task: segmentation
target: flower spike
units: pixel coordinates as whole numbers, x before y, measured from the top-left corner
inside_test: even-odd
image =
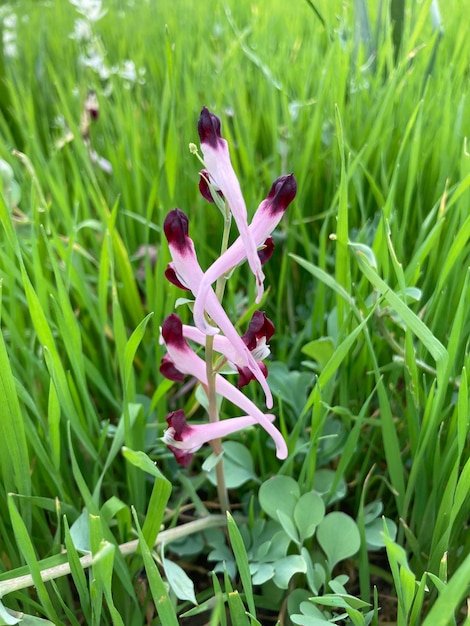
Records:
[[[198,262],[192,239],[188,235],[188,219],[184,212],[177,208],[169,212],[164,223],[164,231],[168,241],[172,258],[172,262],[166,272],[167,278],[174,284],[190,290],[196,298],[200,292],[200,287],[203,282],[204,274]],[[249,368],[261,385],[265,393],[268,409],[273,406],[272,395],[263,373],[233,325],[209,283],[204,299],[207,312],[232,344],[245,365]],[[210,328],[210,334],[218,333],[217,329],[208,325],[203,318],[202,331],[207,333]]]
[[[204,161],[211,180],[224,196],[229,206],[245,246],[248,263],[256,279],[257,287],[257,303],[261,299],[263,292],[264,275],[261,268],[261,263],[257,253],[257,247],[248,229],[247,210],[238,179],[231,163],[228,145],[226,140],[222,138],[220,130],[221,126],[219,118],[204,107],[201,112],[198,124],[198,129]]]

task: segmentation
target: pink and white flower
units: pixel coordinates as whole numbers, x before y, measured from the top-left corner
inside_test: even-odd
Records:
[[[188,236],[188,226],[189,222],[184,212],[177,208],[169,212],[164,223],[164,230],[169,246],[172,260],[165,273],[168,280],[180,287],[191,291],[197,299],[200,292],[200,287],[204,278],[204,273],[199,264],[192,239]],[[230,342],[245,366],[250,370],[261,385],[264,391],[268,408],[273,406],[272,394],[266,381],[264,374],[249,350],[239,335],[226,313],[209,283],[203,298],[205,303],[206,310],[210,317],[214,321]],[[211,329],[211,334],[219,331],[203,321],[204,330]]]
[[[168,426],[163,435],[162,440],[173,453],[178,463],[183,466],[189,465],[195,453],[205,444],[214,439],[221,438],[239,431],[256,424],[256,420],[250,416],[235,417],[213,423],[209,423],[193,425],[188,425],[185,415],[184,410],[178,410],[167,415],[166,419]],[[275,416],[266,414],[266,418],[273,422]]]
[[[270,235],[279,223],[285,211],[296,195],[297,187],[295,178],[292,174],[279,177],[273,184],[268,195],[259,206],[248,229],[251,237],[257,247],[267,246],[268,253],[272,253],[272,241]],[[199,285],[194,306],[194,322],[199,329],[207,334],[215,334],[215,330],[206,324],[204,318],[204,312],[207,308],[206,299],[212,284],[221,276],[228,273],[236,266],[246,259],[247,253],[244,239],[240,236],[235,241],[203,274]],[[266,252],[262,249],[259,256],[260,262],[265,260]]]
[[[219,118],[204,107],[201,112],[198,124],[198,129],[205,166],[216,189],[220,190],[228,204],[245,246],[247,260],[256,279],[257,289],[257,297],[255,301],[259,302],[263,293],[264,274],[261,268],[261,263],[257,253],[257,246],[248,229],[247,210],[238,179],[231,163],[227,141],[221,137],[221,126]]]

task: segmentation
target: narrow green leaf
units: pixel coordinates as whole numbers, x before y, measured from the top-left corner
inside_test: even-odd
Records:
[[[158,468],[155,462],[151,460],[147,454],[141,451],[135,451],[123,446],[122,451],[123,456],[133,465],[145,472],[156,478],[166,482],[169,482],[163,475]]]
[[[64,524],[65,544],[67,551],[67,556],[70,566],[71,574],[80,599],[80,606],[84,617],[88,623],[91,623],[91,607],[86,575],[79,561],[79,557],[70,533],[67,519],[64,517]]]
[[[51,459],[53,464],[56,469],[59,469],[60,465],[61,451],[61,445],[60,422],[61,412],[59,400],[55,386],[51,380],[49,388],[48,407],[48,421],[47,419],[49,434],[48,439],[51,451]]]
[[[124,379],[123,383],[125,388],[127,389],[133,368],[135,355],[144,335],[147,325],[153,315],[152,311],[143,319],[135,329],[127,341],[124,353]]]
[[[340,112],[337,104],[335,107],[335,116],[336,134],[340,156],[340,176],[338,206],[336,234],[337,247],[335,272],[338,284],[342,286],[348,294],[351,290],[350,259],[348,248],[349,229],[348,222],[348,185],[346,171],[343,128]],[[341,328],[346,317],[346,314],[343,297],[338,296],[337,301],[337,308],[338,324]]]
[[[438,372],[442,371],[446,368],[448,361],[448,354],[446,349],[419,317],[409,308],[397,294],[392,291],[388,285],[384,282],[367,262],[362,257],[361,253],[357,252],[356,256],[361,270],[371,283],[383,296],[389,304],[400,316],[408,328],[417,336],[433,357],[438,367]]]
[[[132,507],[132,512],[139,540],[139,543],[150,588],[153,600],[162,624],[166,626],[178,626],[178,620],[167,591],[158,569],[154,561],[150,550],[141,530],[138,520],[137,512]]]
[[[45,585],[41,577],[41,572],[30,535],[24,522],[16,507],[13,496],[8,496],[8,507],[11,521],[17,544],[28,566],[29,571],[33,578],[35,587],[41,604],[45,611],[47,616],[57,623],[60,621],[53,606]]]
[[[324,367],[318,379],[319,388],[324,388],[336,373],[343,361],[349,353],[353,345],[358,337],[364,329],[373,313],[372,310],[367,317],[337,346],[332,356]],[[310,406],[310,397],[305,408],[305,410]]]
[[[453,619],[453,613],[457,610],[468,591],[468,582],[470,579],[470,555],[468,555],[457,570],[453,575],[446,586],[442,591],[423,622],[422,626],[450,626]]]
[[[112,585],[114,558],[116,550],[114,545],[106,541],[101,540],[98,551],[93,553],[93,567],[92,565],[93,574],[98,585],[100,586],[106,600],[113,622],[113,626],[124,626],[124,623],[114,603],[112,592]],[[101,525],[98,517],[96,520],[96,528],[99,529]],[[90,525],[93,527],[93,523]]]
[[[236,591],[228,591],[227,597],[231,620],[232,620],[232,624],[236,624],[238,626],[250,626],[250,621],[247,615],[246,610],[240,597],[239,593],[235,590]]]
[[[15,384],[3,336],[0,330],[0,404],[1,408],[0,431],[0,444],[1,448],[0,461],[4,485],[7,492],[14,491],[24,495],[31,495],[31,480],[29,456],[23,418],[17,396]],[[27,506],[24,513],[29,526],[30,514]]]
[[[469,397],[468,392],[467,371],[464,366],[461,373],[457,408],[458,412],[457,435],[457,439],[459,451],[459,457],[462,455],[470,427],[468,417],[470,413],[469,408]]]
[[[160,529],[168,500],[170,496],[172,487],[170,482],[160,472],[153,461],[142,451],[134,451],[123,447],[122,451],[125,458],[131,463],[145,472],[153,476],[155,480],[148,506],[145,521],[142,530],[142,532],[150,549],[155,544],[156,538]]]
[[[254,602],[252,585],[248,557],[244,543],[236,522],[230,513],[227,513],[227,522],[230,541],[237,565],[250,614],[254,617],[256,617],[256,607]]]

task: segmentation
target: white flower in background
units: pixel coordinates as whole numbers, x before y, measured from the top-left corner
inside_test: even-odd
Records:
[[[74,31],[70,34],[70,38],[75,40],[79,42],[89,42],[92,38],[92,31],[90,22],[86,20],[81,18],[77,18],[74,23]]]
[[[140,84],[145,84],[145,68],[139,68],[137,71],[134,61],[128,59],[123,62],[121,66],[117,71],[117,75],[125,81],[126,81],[125,85],[129,88],[137,82]]]
[[[81,54],[79,57],[79,61],[83,66],[88,67],[98,74],[101,80],[106,81],[115,71],[114,69],[109,67],[106,63],[103,55],[99,49],[96,46],[92,45],[88,47],[86,55]]]
[[[131,89],[136,83],[145,84],[145,69],[140,67],[137,71],[134,61],[128,59],[117,65],[109,66],[106,61],[106,54],[100,38],[94,32],[94,24],[106,14],[107,10],[102,8],[102,0],[68,0],[82,17],[77,18],[74,23],[74,31],[68,36],[79,44],[82,51],[78,56],[78,60],[81,65],[90,69],[99,76],[100,80],[107,84],[104,89],[105,93],[111,93],[112,85],[108,81],[112,75],[116,75],[123,79],[125,87]]]
[[[3,35],[2,39],[3,47],[4,56],[13,58],[17,57],[17,15],[14,13],[3,12]],[[7,11],[10,7],[4,7]]]
[[[118,71],[118,75],[122,78],[130,83],[134,84],[137,80],[137,74],[135,65],[134,61],[130,60],[125,60]]]
[[[75,6],[76,10],[82,15],[90,22],[96,22],[100,20],[107,12],[107,10],[102,8],[102,0],[69,0],[72,5]]]

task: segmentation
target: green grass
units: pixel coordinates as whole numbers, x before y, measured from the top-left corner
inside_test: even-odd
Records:
[[[379,595],[392,585],[398,598],[397,624],[465,624],[461,605],[470,585],[468,520],[470,507],[469,412],[469,331],[470,189],[468,55],[465,4],[453,0],[441,7],[444,31],[435,55],[427,2],[406,12],[401,49],[395,62],[391,25],[384,16],[376,35],[380,46],[372,64],[355,44],[353,3],[317,1],[324,25],[306,1],[294,4],[250,2],[203,3],[106,1],[107,14],[93,26],[108,68],[132,59],[143,80],[129,85],[117,72],[104,79],[78,62],[84,47],[69,37],[78,14],[68,2],[43,3],[21,0],[11,5],[17,19],[18,57],[0,56],[0,157],[11,165],[22,196],[14,207],[6,183],[0,207],[0,597],[7,608],[50,619],[54,624],[119,624],[174,623],[189,606],[164,586],[160,551],[151,552],[161,522],[170,529],[209,511],[216,492],[197,463],[181,472],[159,439],[171,406],[194,407],[192,392],[177,398],[178,387],[160,376],[159,327],[180,294],[163,277],[170,254],[161,230],[165,214],[177,205],[188,214],[202,267],[217,257],[221,226],[197,191],[199,165],[187,146],[198,141],[196,123],[203,104],[219,115],[251,216],[277,176],[294,171],[299,193],[275,234],[276,253],[266,268],[266,311],[277,327],[271,343],[273,358],[292,371],[292,387],[272,377],[275,407],[292,452],[282,465],[258,430],[242,439],[250,452],[256,477],[232,494],[247,519],[256,515],[258,483],[279,472],[293,477],[305,492],[312,488],[316,469],[328,467],[348,484],[346,497],[332,505],[360,520],[365,503],[381,500],[384,515],[398,524],[397,544],[378,555],[362,550],[351,564],[358,582],[352,592],[369,602],[378,579]],[[198,602],[223,624],[221,597],[238,616],[242,601],[259,609],[263,602],[248,589],[246,563],[234,546],[238,563],[243,562],[243,580],[219,579],[200,586]],[[92,147],[113,165],[111,176],[92,163],[80,134],[81,109],[89,89],[97,91],[101,116],[90,128]],[[227,285],[227,308],[242,314],[254,297],[254,286],[244,266]],[[63,546],[68,550],[71,574],[42,583],[40,571],[64,563]],[[33,582],[10,592],[3,584],[28,572]],[[80,547],[93,554],[92,575],[83,575]],[[157,263],[138,257],[140,247],[155,246]],[[117,547],[137,538],[132,554],[123,556]],[[283,599],[273,592],[270,610],[279,612]],[[137,455],[146,452],[159,466],[156,471]],[[204,563],[202,547],[185,561]],[[292,587],[303,588],[306,580],[296,575]],[[320,355],[316,339],[331,347]],[[407,571],[414,573],[410,591],[406,589]],[[65,125],[74,138],[64,144]]]

